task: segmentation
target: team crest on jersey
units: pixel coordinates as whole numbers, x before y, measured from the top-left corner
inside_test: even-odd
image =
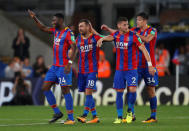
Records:
[[[59,45],[59,44],[61,40],[62,39],[56,38],[54,40],[55,45]]]

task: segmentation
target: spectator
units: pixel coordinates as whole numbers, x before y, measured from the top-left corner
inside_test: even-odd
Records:
[[[187,73],[189,76],[189,44],[186,44],[186,48],[185,46],[186,52],[186,63],[187,69]]]
[[[156,65],[158,72],[158,76],[162,77],[166,75],[166,74],[169,75],[170,75],[170,72],[168,67],[169,65],[170,60],[170,56],[168,50],[165,49],[163,44],[162,43],[159,47],[159,48],[156,49]]]
[[[18,31],[17,35],[15,39],[13,41],[12,47],[14,51],[14,57],[18,57],[22,60],[25,60],[23,59],[27,57],[28,59],[29,57],[29,49],[30,43],[29,38],[25,36],[24,31],[21,27]]]
[[[14,62],[14,68],[15,72],[20,72],[22,69],[22,63],[20,58],[19,57],[15,57],[13,58]]]
[[[29,92],[30,88],[29,90],[30,87],[25,81],[23,78],[23,74],[22,76],[21,72],[17,72],[16,75],[14,86],[12,90],[14,95],[15,95],[13,102],[14,100],[14,104],[19,105],[32,105],[32,98],[30,93]]]
[[[98,65],[99,63],[98,73],[98,77],[101,78],[106,78],[110,77],[111,73],[111,69],[110,64],[105,58],[105,55],[103,51],[101,50],[100,49],[99,56],[99,60]]]
[[[184,75],[188,74],[187,73],[187,64],[185,50],[184,46],[180,46],[179,51],[179,53],[178,60],[180,64],[179,65],[179,74]]]
[[[35,64],[33,65],[34,77],[42,77],[40,76],[44,77],[44,76],[47,71],[47,69],[45,65],[43,55],[42,57],[41,55],[37,57],[36,60]]]
[[[22,71],[23,73],[26,78],[31,78],[33,75],[33,70],[31,66],[30,67],[30,63],[29,58],[26,58],[25,57],[23,66]]]
[[[14,66],[15,64],[14,60],[11,60],[8,65],[7,67],[6,65],[5,72],[5,78],[14,78],[15,74],[15,70]]]

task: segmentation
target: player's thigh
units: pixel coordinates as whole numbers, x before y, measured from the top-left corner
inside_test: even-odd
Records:
[[[56,75],[54,66],[52,66],[48,71],[46,74],[43,85],[42,90],[49,90],[53,84],[58,83],[58,80]]]
[[[78,91],[81,92],[85,92],[86,84],[87,84],[87,80],[85,76],[87,75],[80,73],[78,73],[78,82],[77,80],[78,86]]]
[[[126,85],[126,82],[124,76],[124,71],[116,71],[114,76],[114,80],[113,87],[114,89],[119,90],[125,89]]]
[[[158,86],[159,81],[158,80],[158,76],[157,69],[155,69],[156,71],[154,76],[153,76],[149,73],[148,68],[146,68],[143,73],[144,74],[143,78],[144,76],[144,80],[147,87],[150,86],[154,87]]]
[[[97,90],[96,87],[97,76],[97,72],[91,72],[93,73],[88,73],[87,76],[86,81],[87,79],[86,88],[86,89],[95,90]]]
[[[63,67],[58,67],[58,70],[56,72],[57,77],[59,81],[59,83],[61,87],[66,86],[72,86],[72,70],[68,73],[66,74],[64,71],[65,68]]]
[[[138,82],[142,80],[143,76],[143,69],[142,68],[138,68],[137,70],[138,76]]]
[[[125,71],[125,75],[124,76],[127,82],[128,89],[129,87],[130,89],[129,88],[130,92],[132,90],[136,90],[136,88],[138,85],[138,74],[137,70],[128,70],[130,71]],[[131,89],[132,88],[134,89]]]

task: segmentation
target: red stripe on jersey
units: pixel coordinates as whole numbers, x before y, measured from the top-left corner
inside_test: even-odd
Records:
[[[85,52],[81,52],[81,67],[85,67]],[[80,42],[81,46],[84,46],[84,39],[81,38],[81,44]],[[81,68],[81,72],[84,73],[85,73],[85,68]]]
[[[99,66],[98,62],[99,60],[99,54],[100,48],[98,47],[96,47],[96,53],[97,65],[97,70]],[[98,35],[95,35],[95,38],[97,42],[100,38],[103,38]]]
[[[150,55],[153,67],[156,67],[155,52],[155,47],[157,36],[157,32],[156,32],[153,40],[150,41]]]
[[[124,59],[123,68],[124,69],[128,69],[128,47],[127,45],[127,49],[122,50],[124,51],[124,56],[123,61]],[[128,41],[129,37],[129,32],[125,35],[124,36],[124,43],[128,43],[129,45]]]
[[[93,72],[93,60],[92,51],[94,50],[89,50],[88,55],[88,62],[89,68],[89,72]],[[92,41],[91,43],[91,38],[92,34],[88,39],[88,43],[87,41],[88,45],[89,48],[89,45],[93,45]]]
[[[117,53],[117,55],[116,62],[117,60],[116,65],[116,70],[119,70],[120,62],[120,48],[118,48],[116,47]],[[117,38],[116,41],[116,42],[120,42],[120,33],[119,33],[116,38]],[[116,44],[115,42],[115,46],[116,46],[118,46]]]
[[[137,65],[138,61],[136,60],[139,58],[136,58],[138,48],[137,43],[133,43],[135,44],[132,44],[132,64],[133,68],[132,66],[133,69],[137,69]],[[135,38],[134,37],[136,37],[134,34],[133,36],[133,39],[137,39]]]
[[[56,51],[56,65],[59,65],[60,60],[59,59],[59,45],[55,45]],[[62,36],[62,34],[66,31],[62,31],[58,37],[59,40]]]

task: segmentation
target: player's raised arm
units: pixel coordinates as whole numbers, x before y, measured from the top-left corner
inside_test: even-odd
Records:
[[[107,35],[109,36],[106,36],[102,38],[97,41],[97,47],[101,47],[102,45],[102,43],[103,41],[110,42],[114,40],[114,37],[111,35]]]
[[[144,45],[143,43],[142,45],[142,40],[141,39],[138,35],[134,35],[134,40],[137,45],[144,55],[145,58],[148,64],[149,73],[153,76],[154,76],[155,72],[154,67],[152,65],[151,59],[149,54]]]
[[[111,33],[115,33],[117,30],[111,28],[104,24],[101,26],[101,29],[107,31]]]
[[[153,38],[157,36],[157,34],[155,30],[153,28],[150,33],[146,36],[143,36],[138,34],[142,41],[146,43],[151,42],[149,41],[153,40]]]
[[[40,21],[36,16],[36,14],[32,11],[28,9],[28,12],[30,16],[35,22],[37,26],[40,30],[45,31],[43,32],[53,33],[50,28],[46,26],[41,22]]]

